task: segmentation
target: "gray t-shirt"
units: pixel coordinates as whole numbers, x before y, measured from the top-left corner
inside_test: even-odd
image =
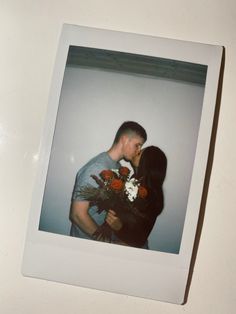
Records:
[[[87,163],[78,171],[72,196],[72,201],[82,201],[84,200],[82,196],[80,196],[79,191],[81,187],[89,185],[98,186],[94,179],[90,175],[94,175],[98,176],[101,171],[107,169],[117,169],[120,167],[120,163],[111,159],[107,152],[103,152],[98,155],[92,159]],[[94,221],[99,225],[103,224],[106,215],[105,211],[99,214],[98,214],[96,206],[93,206],[88,209],[89,214]],[[76,225],[72,223],[70,234],[71,236],[83,238],[88,239],[92,238],[82,230]]]

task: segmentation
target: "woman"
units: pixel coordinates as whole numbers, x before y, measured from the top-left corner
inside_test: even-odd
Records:
[[[121,241],[119,242],[131,246],[148,248],[147,239],[155,223],[156,219],[162,211],[164,206],[164,199],[162,187],[165,178],[167,165],[167,160],[165,155],[159,147],[150,146],[140,151],[142,152],[131,161],[135,169],[135,177],[139,179],[142,185],[147,189],[148,193],[144,208],[138,208],[143,213],[143,217],[138,217],[130,213],[127,213],[126,218],[122,217],[122,221],[117,217],[113,211],[109,212],[106,220],[117,236]]]

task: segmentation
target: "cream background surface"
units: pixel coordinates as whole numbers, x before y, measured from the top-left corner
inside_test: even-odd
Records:
[[[14,313],[123,313],[180,313],[235,314],[236,299],[235,294],[236,283],[235,222],[236,194],[235,167],[234,163],[236,152],[234,142],[236,109],[235,105],[236,67],[236,5],[235,1],[162,1],[158,0],[134,1],[95,0],[41,1],[28,0],[16,1],[0,1],[0,36],[1,40],[0,59],[0,150],[1,165],[0,224],[0,280],[0,312],[5,314]],[[225,70],[220,113],[213,165],[206,207],[205,217],[188,300],[185,305],[181,306],[77,287],[51,282],[23,277],[20,271],[29,210],[34,180],[38,164],[37,157],[47,106],[48,95],[60,31],[63,23],[77,24],[94,27],[200,42],[225,46],[226,52]]]

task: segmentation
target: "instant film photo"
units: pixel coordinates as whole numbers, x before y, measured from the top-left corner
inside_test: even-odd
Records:
[[[216,122],[217,97],[222,61],[223,47],[205,44],[71,25],[63,25],[57,53],[38,159],[37,172],[29,215],[22,267],[23,275],[63,283],[179,304],[186,302],[197,244],[197,235],[203,221],[200,209],[206,210],[205,205],[210,169],[210,150],[214,144],[213,133]],[[125,130],[117,132],[123,124]]]

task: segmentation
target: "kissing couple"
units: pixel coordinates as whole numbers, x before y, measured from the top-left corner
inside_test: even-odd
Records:
[[[163,210],[164,204],[164,198],[162,186],[165,178],[167,165],[167,158],[161,149],[155,146],[150,146],[142,148],[147,139],[147,134],[144,128],[136,122],[132,121],[126,121],[121,125],[116,134],[111,148],[107,151],[101,153],[93,158],[80,169],[77,174],[72,195],[70,214],[71,226],[70,236],[86,239],[102,241],[148,249],[148,238],[157,218]],[[123,204],[123,208],[119,211],[115,211],[116,205],[113,198],[114,208],[101,208],[102,206],[86,197],[83,192],[88,187],[93,188],[96,192],[105,187],[107,189],[107,182],[102,182],[101,177],[101,173],[105,170],[111,170],[119,175],[119,171],[123,168],[120,163],[122,159],[129,161],[134,171],[132,178],[127,179],[129,183],[136,182],[145,189],[145,201],[139,202],[133,202],[134,205],[132,210],[127,210],[130,206],[128,202]],[[109,239],[101,236],[104,226],[110,230]]]

